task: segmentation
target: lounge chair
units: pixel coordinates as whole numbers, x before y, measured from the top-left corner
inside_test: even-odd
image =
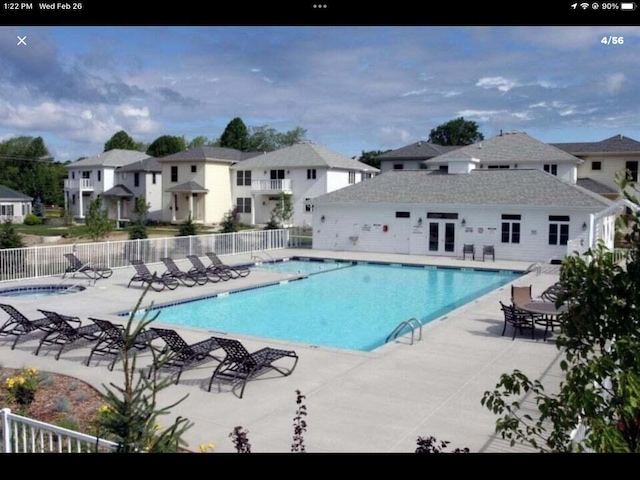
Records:
[[[174,290],[179,287],[179,282],[175,277],[169,276],[159,276],[156,274],[152,274],[144,262],[140,260],[134,259],[129,262],[134,266],[136,273],[129,281],[128,287],[134,282],[141,282],[143,286],[150,285],[152,289],[159,292],[165,289]]]
[[[175,278],[185,286],[192,287],[197,284],[199,285],[203,285],[209,281],[208,275],[202,273],[190,270],[191,271],[182,271],[171,257],[164,257],[160,259],[168,270],[162,275]]]
[[[110,355],[114,357],[108,367],[111,372],[116,362],[125,351],[127,346],[125,340],[125,328],[123,325],[114,323],[108,320],[95,318],[88,318],[100,328],[100,337],[97,343],[93,347],[86,361],[86,365],[89,366],[94,355]],[[156,332],[148,329],[140,331],[132,341],[129,347],[141,351],[151,347],[152,340],[157,337]]]
[[[19,339],[23,336],[33,332],[49,332],[52,320],[46,316],[35,320],[31,320],[11,305],[5,304],[0,304],[0,307],[10,316],[0,328],[0,336],[4,336],[15,335],[15,338],[10,349],[14,349]]]
[[[223,269],[216,266],[215,265],[205,266],[197,255],[187,255],[187,260],[188,258],[192,265],[192,267],[188,272],[194,272],[200,275],[206,276],[212,283],[216,283],[222,280],[226,281],[230,279],[231,275],[228,270]]]
[[[475,246],[472,244],[464,244],[463,247],[463,259],[466,259],[467,254],[471,255],[473,261],[474,259],[475,261]]]
[[[169,368],[177,369],[177,374],[175,382],[177,385],[183,371],[211,360],[221,361],[221,358],[212,355],[211,352],[221,348],[216,339],[212,337],[206,339],[192,344],[187,343],[175,330],[163,328],[151,327],[150,330],[154,332],[159,337],[163,339],[166,345],[163,353],[167,354],[168,358],[159,358],[160,364],[150,366],[148,377],[150,378],[153,368]]]
[[[213,372],[209,382],[208,391],[210,391],[214,380],[236,383],[240,388],[239,398],[243,397],[244,390],[247,382],[267,371],[273,370],[284,376],[290,375],[294,370],[298,361],[298,357],[295,351],[277,349],[265,347],[250,354],[240,341],[234,339],[213,337],[226,352],[226,356]],[[276,361],[284,358],[293,359],[293,365],[288,369],[273,365]]]
[[[64,272],[63,279],[67,274],[72,273],[74,277],[76,273],[81,273],[94,280],[104,278],[108,278],[113,274],[113,270],[109,267],[97,265],[90,262],[83,262],[73,253],[63,254],[68,261],[69,265]]]
[[[523,333],[525,329],[530,330],[532,339],[535,339],[535,315],[529,313],[519,309],[514,305],[506,305],[500,301],[501,309],[504,315],[504,324],[502,332],[503,337],[509,324],[513,327],[513,332],[512,341],[515,337],[517,331]]]
[[[236,278],[245,277],[249,275],[251,271],[248,267],[244,266],[234,266],[223,263],[215,252],[206,252],[205,254],[211,260],[211,265],[220,269],[229,274],[232,278]]]
[[[50,311],[39,309],[42,313],[52,321],[51,327],[41,339],[34,355],[38,355],[41,348],[45,345],[59,345],[60,347],[54,358],[58,360],[64,348],[81,340],[92,341],[99,341],[101,329],[97,324],[93,323],[83,325],[78,317],[69,316]]]

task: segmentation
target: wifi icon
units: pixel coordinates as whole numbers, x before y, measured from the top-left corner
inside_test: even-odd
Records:
[[[590,4],[585,2],[583,3],[581,3],[580,6],[583,10],[585,10],[590,7],[589,6]]]

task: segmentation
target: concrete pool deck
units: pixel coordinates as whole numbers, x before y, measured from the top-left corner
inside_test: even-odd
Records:
[[[186,399],[171,410],[171,419],[181,415],[195,424],[183,436],[194,452],[199,445],[214,442],[218,453],[231,453],[235,451],[229,435],[237,425],[248,431],[252,453],[288,453],[291,449],[297,389],[305,396],[307,431],[303,434],[306,451],[310,453],[410,453],[415,452],[417,437],[430,437],[450,442],[449,449],[468,447],[472,453],[533,452],[531,448],[517,445],[512,447],[494,434],[497,417],[480,403],[484,392],[495,388],[501,374],[520,369],[532,379],[540,379],[549,393],[559,382],[558,352],[553,333],[544,342],[542,327],[537,330],[535,339],[518,333],[513,341],[510,329],[501,337],[504,320],[498,303],[510,301],[510,283],[424,326],[421,339],[404,336],[371,352],[347,351],[233,334],[251,351],[267,346],[295,350],[300,358],[296,370],[288,378],[269,373],[249,382],[241,400],[223,384],[220,393],[215,383],[210,393],[206,389],[216,362],[210,362],[183,373],[179,383],[161,392],[159,406],[168,405],[187,395]],[[40,318],[38,308],[78,316],[85,322],[94,317],[126,322],[118,313],[132,310],[142,294],[142,287],[127,285],[134,272],[132,268],[115,269],[112,278],[90,282],[79,275],[64,282],[69,285],[77,283],[88,287],[83,292],[35,298],[0,297],[0,302],[13,305],[30,318]],[[90,347],[66,349],[57,362],[46,346],[36,357],[37,338],[19,342],[14,351],[9,348],[12,338],[0,337],[0,363],[7,367],[29,367],[74,376],[101,389],[103,384],[122,384],[123,374],[119,363],[112,373],[107,368],[110,358],[93,361],[91,366],[84,365]],[[264,260],[296,256],[493,269],[526,270],[530,262],[477,261],[438,257],[324,251],[303,249],[286,249],[261,253]],[[182,286],[174,291],[148,292],[142,306],[156,305],[274,282],[288,277],[284,274],[254,270],[248,277],[190,288]],[[532,285],[534,297],[558,279],[557,266],[542,266],[541,272],[531,272],[511,283],[517,285]],[[154,323],[176,329],[190,343],[211,335],[207,330],[162,324],[161,314]],[[0,284],[0,288],[60,283],[60,276]],[[222,256],[228,264],[251,263],[251,255]],[[147,365],[151,355],[143,352],[138,358],[139,366]],[[186,269],[188,262],[176,259],[179,266]]]

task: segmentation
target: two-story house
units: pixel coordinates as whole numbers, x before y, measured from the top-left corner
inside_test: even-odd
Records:
[[[174,223],[184,223],[189,217],[197,224],[212,224],[221,222],[226,214],[232,210],[235,204],[231,186],[232,184],[230,167],[236,163],[260,154],[260,152],[243,152],[229,148],[202,146],[166,156],[158,159],[162,169],[162,200],[161,205],[162,221]]]
[[[82,159],[67,165],[68,175],[64,182],[64,189],[65,209],[70,210],[76,219],[84,219],[91,201],[116,186],[116,177],[115,173],[118,168],[150,157],[146,153],[137,151],[118,149],[113,149],[95,156]]]
[[[395,170],[411,170],[426,169],[425,161],[438,156],[460,148],[462,146],[444,146],[431,143],[424,141],[419,141],[409,145],[387,152],[378,156],[377,159],[380,163],[380,173]]]
[[[552,145],[583,160],[578,166],[577,177],[578,184],[610,199],[616,199],[622,196],[619,186],[616,182],[616,175],[628,169],[633,183],[638,182],[638,169],[640,158],[640,142],[622,135],[617,135],[598,142],[553,143]]]
[[[294,213],[289,224],[296,226],[312,225],[313,199],[317,196],[358,183],[378,173],[379,169],[340,154],[310,142],[302,142],[297,144],[243,160],[231,166],[233,176],[232,183],[232,198],[239,211],[242,222],[253,224],[267,223],[271,218],[271,212],[277,204],[281,193],[290,194]]]

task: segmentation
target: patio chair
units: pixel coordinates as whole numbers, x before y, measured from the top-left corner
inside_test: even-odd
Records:
[[[205,254],[211,260],[211,265],[220,269],[229,274],[234,279],[248,276],[251,271],[249,267],[243,266],[234,266],[223,263],[222,261],[215,252],[206,252]]]
[[[10,349],[14,349],[19,339],[23,336],[33,332],[48,332],[52,322],[51,318],[45,317],[31,320],[11,305],[5,304],[0,304],[0,307],[10,316],[0,328],[0,336],[4,336],[15,335],[15,338]]]
[[[89,342],[99,340],[101,331],[99,326],[94,323],[83,325],[78,317],[63,315],[56,312],[39,309],[38,310],[52,321],[51,327],[41,339],[34,355],[38,355],[41,348],[45,345],[58,346],[60,347],[54,358],[58,360],[64,348],[82,340]]]
[[[86,365],[89,366],[94,355],[98,355],[105,356],[109,355],[114,357],[108,367],[111,372],[116,362],[127,349],[127,345],[125,340],[125,328],[123,325],[114,323],[108,320],[90,317],[89,319],[99,327],[100,331],[100,337],[97,343],[93,347],[86,361]],[[151,347],[151,342],[157,337],[157,333],[149,329],[144,329],[139,332],[129,345],[129,349],[134,348],[139,351],[143,351]]]
[[[473,261],[474,259],[475,261],[475,248],[474,244],[464,244],[463,249],[463,259],[466,259],[467,254],[471,255]]]
[[[208,275],[193,271],[182,271],[171,257],[163,257],[161,260],[167,269],[163,276],[175,278],[187,287],[192,287],[197,284],[199,285],[203,285],[209,281]]]
[[[187,255],[187,259],[192,263],[192,267],[188,272],[196,272],[197,274],[206,276],[210,282],[215,283],[221,281],[226,281],[231,278],[231,274],[227,270],[218,267],[214,265],[206,266],[204,264],[197,255]]]
[[[517,286],[511,285],[511,300],[514,305],[522,305],[533,301],[532,294],[532,285],[526,286]]]
[[[151,273],[145,263],[140,260],[134,259],[129,261],[136,270],[135,274],[129,281],[128,287],[134,282],[141,282],[143,286],[150,285],[152,289],[159,292],[165,289],[174,290],[179,286],[179,282],[174,276],[158,276],[157,274]]]
[[[242,398],[247,382],[268,371],[275,371],[284,376],[290,375],[294,370],[298,361],[298,357],[295,351],[277,349],[265,347],[250,354],[239,340],[215,337],[215,339],[226,352],[226,356],[213,372],[209,382],[208,391],[210,391],[214,381],[227,381],[238,384],[231,388],[240,387],[239,398]],[[273,364],[283,358],[289,358],[294,360],[290,368],[283,368]]]
[[[526,312],[519,309],[514,305],[506,305],[500,300],[501,309],[504,315],[504,324],[501,336],[504,336],[508,325],[513,326],[513,333],[512,340],[514,339],[517,332],[523,333],[525,329],[530,330],[532,339],[535,339],[535,315]]]
[[[160,357],[158,364],[151,365],[148,374],[149,378],[154,369],[162,368],[177,369],[177,373],[175,384],[179,383],[180,377],[183,371],[211,360],[221,361],[221,358],[214,356],[211,352],[221,348],[217,340],[213,337],[190,344],[185,341],[179,333],[172,329],[153,327],[149,328],[166,343],[163,352],[169,356],[165,358]]]
[[[73,253],[67,253],[63,256],[68,260],[69,264],[64,273],[63,278],[68,274],[72,273],[74,277],[76,273],[82,273],[91,279],[95,280],[103,278],[108,278],[113,274],[113,270],[109,267],[97,265],[90,262],[83,262]]]
[[[483,255],[483,261],[485,261],[485,257],[490,256],[491,256],[493,261],[495,261],[495,249],[493,245],[484,245],[483,248],[482,257]]]

